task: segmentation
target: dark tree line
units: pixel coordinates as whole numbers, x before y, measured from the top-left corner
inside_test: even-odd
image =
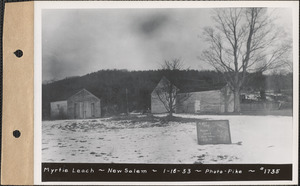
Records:
[[[181,87],[185,87],[186,91],[197,89],[198,90],[207,90],[214,86],[221,84],[225,84],[224,78],[222,78],[222,74],[212,71],[182,70],[178,70],[176,73],[178,74],[176,80],[168,76],[165,70],[136,71],[116,70],[103,70],[92,73],[79,77],[68,78],[43,85],[42,88],[42,109],[43,119],[48,119],[50,116],[50,102],[64,100],[76,93],[78,91],[84,88],[86,89],[101,99],[101,107],[103,115],[113,115],[121,113],[125,113],[128,109],[130,112],[135,110],[140,111],[145,111],[151,109],[151,93],[162,77],[165,76],[172,82],[176,83],[176,86]],[[261,75],[266,80],[264,81],[275,80],[282,83],[267,83],[262,86],[263,88],[270,89],[273,87],[279,90],[292,88],[292,84],[290,83],[292,75],[279,75],[267,76]],[[256,82],[249,82],[248,86],[256,89],[257,82],[261,82],[261,78],[254,79]],[[128,104],[126,98],[126,88],[128,93],[127,93]]]

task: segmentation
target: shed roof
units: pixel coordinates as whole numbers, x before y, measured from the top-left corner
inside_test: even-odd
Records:
[[[85,91],[92,95],[98,99],[100,100],[100,98],[99,98],[93,94],[89,91],[84,88],[82,89],[77,89],[69,91],[61,92],[60,96],[56,98],[57,99],[51,101],[51,102],[64,101],[65,101],[71,97],[81,92],[81,91]]]
[[[97,99],[100,100],[99,98],[84,88],[84,89],[81,90],[76,93],[68,98],[69,99],[74,96],[82,92],[85,92],[91,95]]]

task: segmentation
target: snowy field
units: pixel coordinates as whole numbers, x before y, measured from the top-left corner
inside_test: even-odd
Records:
[[[284,116],[229,116],[197,115],[175,115],[179,117],[222,120],[224,119],[229,120],[232,144],[202,145],[197,145],[196,123],[192,121],[190,122],[171,122],[162,124],[161,120],[155,117],[154,121],[140,120],[118,120],[110,118],[106,118],[86,120],[68,120],[46,121],[42,121],[42,162],[105,163],[168,163],[172,164],[217,163],[231,164],[236,163],[276,163],[292,163],[292,117]]]

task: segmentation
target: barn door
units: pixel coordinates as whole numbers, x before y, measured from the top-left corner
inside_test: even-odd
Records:
[[[95,117],[95,104],[93,103],[91,103],[91,116],[94,117]]]
[[[195,106],[194,104],[195,108],[195,113],[199,113],[200,111],[200,100],[195,100]]]

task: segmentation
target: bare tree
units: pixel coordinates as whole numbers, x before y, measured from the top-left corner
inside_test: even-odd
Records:
[[[163,77],[158,85],[155,90],[155,93],[160,102],[162,103],[167,112],[169,116],[172,116],[175,111],[176,103],[176,96],[179,89],[165,77]]]
[[[188,98],[188,94],[184,95],[185,96],[180,96],[180,100],[178,100],[178,98],[179,88],[174,85],[174,82],[169,81],[178,79],[178,72],[183,69],[183,65],[181,61],[181,60],[176,58],[170,61],[166,60],[164,62],[161,66],[162,70],[163,68],[164,77],[163,77],[158,85],[155,90],[155,94],[156,94],[159,100],[164,106],[167,111],[169,116],[172,116],[175,111],[177,101],[183,101],[183,99],[187,99]]]
[[[204,30],[204,36],[210,47],[203,51],[201,59],[213,66],[217,71],[222,72],[227,83],[234,94],[234,112],[240,112],[240,93],[247,77],[250,73],[259,72],[263,72],[281,67],[287,63],[285,59],[289,59],[291,46],[289,42],[284,40],[284,32],[275,26],[274,21],[274,16],[271,15],[267,8],[229,8],[227,9],[218,9],[213,12],[213,19],[215,22],[215,27],[206,27]]]

